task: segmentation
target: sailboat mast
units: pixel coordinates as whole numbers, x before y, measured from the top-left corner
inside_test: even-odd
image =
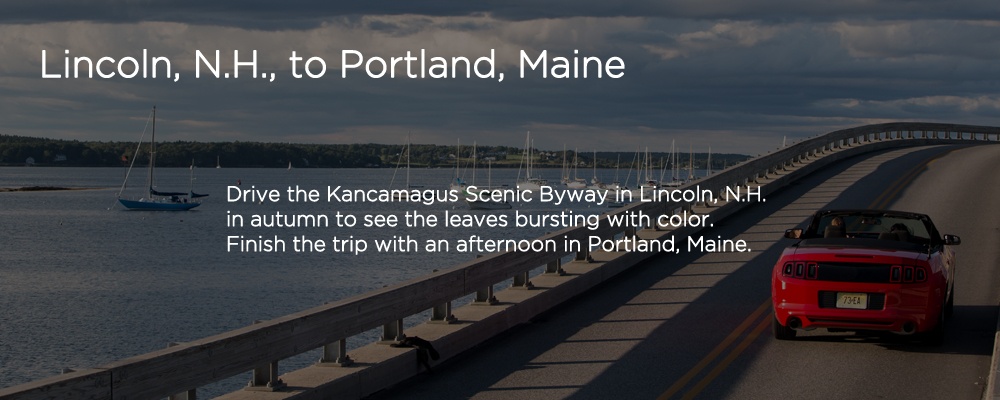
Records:
[[[567,147],[565,143],[564,145],[564,149],[562,163],[562,180],[564,184],[568,182],[569,179],[567,163]]]
[[[155,143],[155,125],[156,111],[156,107],[154,104],[152,111],[151,139],[150,144],[150,159],[148,171],[148,178],[147,178],[150,196],[152,196],[152,193],[154,185],[153,171],[155,167],[155,158],[156,154]]]
[[[693,181],[694,177],[694,173],[693,154],[693,145],[689,145],[689,150],[690,154],[689,159],[689,175],[688,179]]]
[[[707,164],[707,172],[706,177],[711,175],[712,174],[711,155],[711,147],[710,145],[708,149]]]
[[[677,154],[675,148],[675,140],[672,139],[671,148],[671,170],[672,174],[671,179],[674,182],[678,180],[677,163]]]
[[[616,168],[614,183],[620,183],[619,178],[620,158],[621,154],[620,153],[617,155]]]
[[[577,171],[580,167],[580,161],[578,157],[576,156],[580,155],[580,148],[578,147],[573,149],[573,179],[574,181],[580,179],[580,176],[576,173]]]
[[[190,168],[190,184],[189,193],[193,195],[193,170],[195,166],[195,161],[193,158],[192,161]]]
[[[411,149],[410,134],[408,131],[407,140],[407,147],[406,152],[407,160],[406,183],[406,189],[410,189],[410,171]]]
[[[596,152],[596,148],[593,152],[593,178],[592,182],[596,184],[597,177],[596,172],[597,161]]]

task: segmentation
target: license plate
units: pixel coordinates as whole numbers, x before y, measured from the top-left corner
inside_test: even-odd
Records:
[[[836,308],[859,309],[866,309],[867,307],[868,293],[858,293],[838,292],[837,297]]]

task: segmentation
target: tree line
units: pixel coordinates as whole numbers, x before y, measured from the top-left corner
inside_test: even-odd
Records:
[[[475,160],[482,166],[488,161],[498,168],[517,168],[522,161],[523,149],[509,146],[478,146],[474,156],[471,147],[462,147],[459,155],[455,145],[411,144],[407,153],[407,145],[369,144],[305,144],[250,142],[203,142],[176,141],[156,143],[156,165],[164,167],[213,167],[217,165],[228,168],[277,168],[291,165],[296,168],[383,168],[409,164],[413,167],[454,167],[456,160],[463,167]],[[0,165],[25,165],[30,160],[34,165],[53,166],[111,167],[129,165],[134,157],[137,166],[147,166],[150,150],[147,143],[90,141],[48,139],[10,135],[0,135]],[[629,168],[635,157],[631,152],[598,152],[596,156],[597,168],[612,168],[619,167]],[[535,166],[540,167],[561,167],[563,158],[563,151],[535,151]],[[746,160],[749,156],[737,154],[712,154],[712,168],[717,169]],[[594,153],[580,152],[576,159],[579,166],[593,167]],[[695,168],[706,168],[707,154],[695,154],[694,160]],[[669,158],[666,153],[651,153],[652,165],[658,165],[659,159]],[[678,164],[686,166],[689,155],[684,155]],[[574,155],[571,150],[566,157],[573,161]]]

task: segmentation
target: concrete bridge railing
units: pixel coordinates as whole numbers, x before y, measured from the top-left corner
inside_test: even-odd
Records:
[[[250,390],[281,391],[285,385],[278,372],[282,360],[322,348],[321,364],[350,366],[346,339],[380,327],[384,341],[394,341],[404,337],[403,319],[431,310],[431,322],[446,324],[455,321],[451,302],[475,293],[474,304],[495,305],[494,285],[511,280],[512,288],[531,289],[533,285],[528,272],[544,266],[544,275],[563,276],[563,259],[573,253],[575,262],[587,264],[589,277],[577,278],[571,289],[555,290],[560,282],[548,287],[552,294],[544,302],[523,306],[528,309],[505,323],[515,324],[577,294],[656,254],[592,251],[586,246],[578,251],[516,252],[492,254],[413,280],[271,320],[90,369],[72,372],[0,390],[0,399],[116,399],[195,398],[197,388],[243,373],[251,372]],[[895,147],[958,143],[1000,143],[1000,127],[901,122],[862,126],[829,133],[802,141],[732,167],[678,189],[710,190],[721,198],[728,189],[753,187],[765,196],[796,179],[833,162],[862,153]],[[567,228],[538,239],[575,239],[586,243],[589,236],[613,239],[645,240],[663,234],[690,236],[702,228],[678,228],[667,232],[655,226],[640,230],[611,226],[605,216],[597,231],[583,227]],[[608,214],[641,211],[648,215],[670,215],[683,210],[710,213],[714,221],[725,218],[749,203],[738,202],[716,205],[675,202],[637,202]],[[362,397],[395,382],[364,382],[364,377],[354,376],[335,390],[350,386],[347,397]],[[402,372],[383,373],[398,382],[420,371],[408,363]],[[329,393],[299,389],[296,393],[307,393],[304,397],[328,397]],[[472,345],[452,349],[452,354]],[[473,342],[484,339],[481,333]]]

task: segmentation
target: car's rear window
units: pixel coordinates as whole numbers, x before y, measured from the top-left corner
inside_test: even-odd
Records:
[[[916,243],[926,243],[930,241],[930,235],[926,226],[922,220],[900,216],[877,216],[853,214],[832,214],[821,217],[816,232],[811,232],[813,237],[831,237],[831,232],[841,232],[839,237],[877,239],[915,242]],[[834,222],[835,218],[841,221]]]

